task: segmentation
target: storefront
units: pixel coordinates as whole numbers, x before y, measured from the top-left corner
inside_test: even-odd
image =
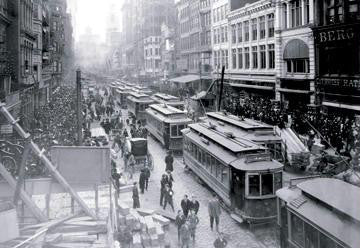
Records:
[[[320,11],[318,22],[318,26],[314,27],[313,30],[315,40],[316,72],[316,100],[321,105],[323,112],[335,113],[354,114],[360,112],[360,20],[359,3],[356,1],[350,1],[343,9],[343,13],[336,12],[332,11],[331,6],[326,5],[318,7]],[[354,11],[354,5],[358,11]],[[327,18],[320,18],[325,15]]]

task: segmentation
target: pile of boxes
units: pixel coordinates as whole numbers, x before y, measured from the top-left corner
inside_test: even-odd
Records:
[[[125,203],[119,203],[117,211],[118,222],[118,229],[120,237],[123,233],[120,232],[128,232],[127,236],[132,236],[132,240],[128,240],[131,244],[133,248],[161,248],[170,247],[170,242],[166,238],[166,232],[169,228],[170,222],[168,219],[162,216],[155,213],[155,211],[146,209],[135,209],[131,208]]]

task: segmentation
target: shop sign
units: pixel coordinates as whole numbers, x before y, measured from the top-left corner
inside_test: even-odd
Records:
[[[327,30],[321,31],[316,34],[315,39],[320,43],[324,43],[336,41],[342,41],[351,40],[355,38],[355,34],[354,30],[350,27],[351,28],[342,28]]]
[[[344,88],[349,88],[360,89],[360,79],[354,79],[330,78],[318,78],[316,79],[316,83],[317,85],[328,86],[332,86]]]

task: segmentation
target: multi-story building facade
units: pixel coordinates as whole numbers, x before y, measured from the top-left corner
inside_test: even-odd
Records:
[[[312,31],[310,27],[314,24],[314,0],[296,0],[292,1],[276,0],[275,4],[276,9],[275,16],[275,43],[276,73],[277,77],[276,88],[276,99],[281,101],[286,108],[297,108],[306,107],[310,104],[313,105],[315,100],[315,65],[314,42]]]
[[[315,85],[317,96],[316,102],[326,112],[341,114],[359,114],[360,108],[360,3],[358,0],[328,1],[315,1],[315,13],[313,29],[313,35],[315,39],[316,75]]]
[[[161,36],[150,36],[144,39],[144,52],[145,68],[145,72],[147,76],[161,76],[161,48],[160,50],[161,44]]]
[[[161,41],[160,45],[161,65],[161,72],[163,73],[163,77],[165,80],[175,76],[177,71],[176,64],[176,29],[175,24],[172,28],[167,25],[162,23],[161,30]]]
[[[275,51],[274,24],[275,8],[271,0],[261,0],[250,2],[246,5],[232,5],[226,20],[219,20],[219,27],[214,27],[214,39],[217,49],[214,48],[214,64],[225,66],[226,71],[229,84],[235,91],[240,91],[249,95],[257,95],[275,98],[275,85],[276,81],[275,60]],[[224,23],[228,22],[228,36]],[[226,50],[226,44],[229,44],[229,51]],[[222,12],[220,9],[220,18],[222,18]],[[219,15],[214,17],[219,19]],[[223,8],[222,5],[217,8]],[[216,14],[216,8],[213,8]]]

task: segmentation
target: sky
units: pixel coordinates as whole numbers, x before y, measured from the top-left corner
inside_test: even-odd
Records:
[[[121,17],[120,8],[123,0],[67,0],[68,2],[69,10],[73,17],[74,36],[76,41],[77,41],[80,35],[84,33],[88,26],[91,28],[93,33],[101,35],[102,41],[105,41],[105,36],[107,24],[107,18],[109,17],[109,13],[110,9],[115,9],[116,13]],[[112,7],[114,3],[115,8]]]

